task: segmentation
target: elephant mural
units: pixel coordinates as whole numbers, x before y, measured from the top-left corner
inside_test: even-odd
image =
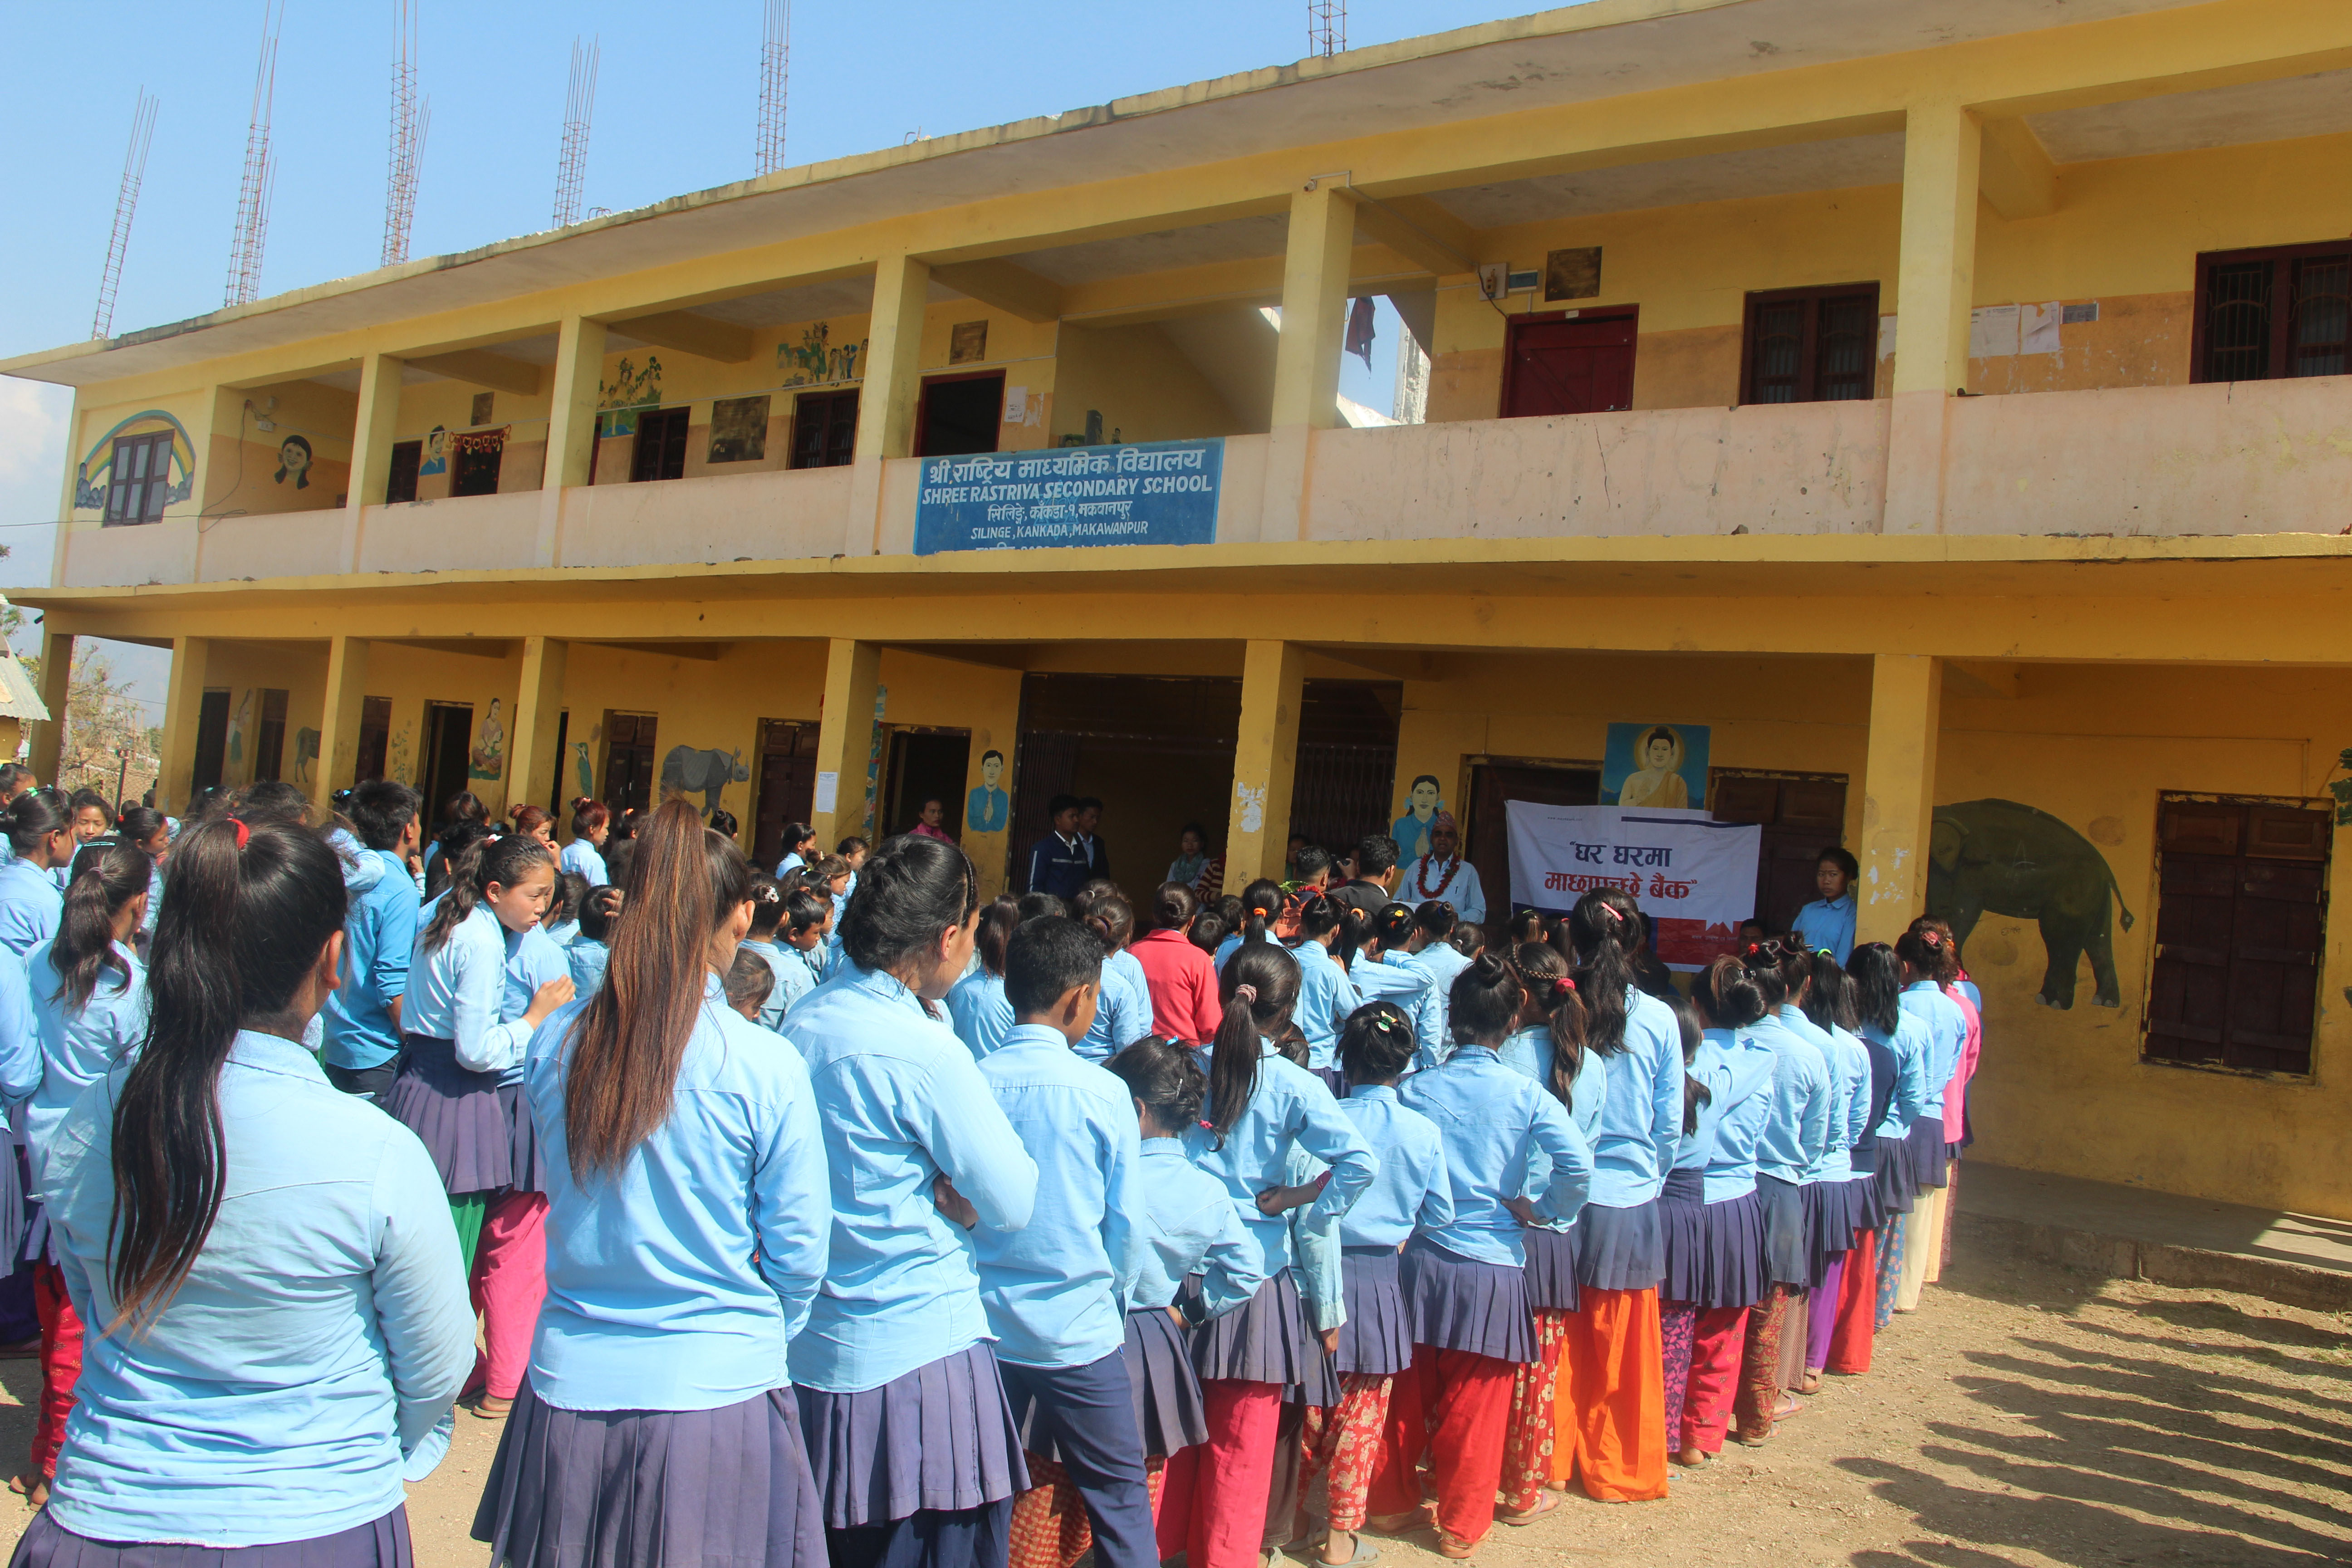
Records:
[[[672,748],[664,757],[660,777],[662,799],[667,799],[698,790],[703,792],[705,815],[720,807],[722,792],[730,783],[748,783],[751,768],[738,752],[679,745]]]
[[[1927,894],[1927,912],[1948,922],[1962,951],[1976,924],[1985,912],[2037,921],[2048,961],[2038,1000],[2063,1010],[2074,1005],[2079,961],[2087,952],[2095,979],[2094,1005],[2112,1008],[2121,1005],[2113,946],[2112,912],[2119,910],[2126,931],[2134,925],[2112,871],[2100,850],[2061,819],[2028,805],[2002,799],[1982,799],[1937,807],[1933,814]]]

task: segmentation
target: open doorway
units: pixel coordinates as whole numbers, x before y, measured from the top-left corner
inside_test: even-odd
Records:
[[[937,798],[942,805],[941,829],[953,838],[961,839],[961,806],[970,763],[970,733],[965,730],[898,727],[889,731],[885,788],[877,829],[886,837],[912,831],[927,799]]]
[[[194,752],[192,789],[195,793],[219,787],[223,781],[231,694],[226,689],[205,689],[202,694]]]
[[[1496,927],[1509,918],[1518,902],[1510,883],[1507,803],[1514,800],[1543,805],[1586,805],[1600,804],[1600,768],[1598,763],[1517,760],[1478,762],[1472,769],[1467,853],[1487,898],[1488,922]]]
[[[916,455],[919,457],[948,456],[995,452],[998,444],[1004,379],[1002,370],[972,374],[930,378],[924,383],[917,417]]]
[[[425,706],[425,741],[422,775],[425,811],[435,832],[446,824],[445,808],[450,797],[468,788],[468,752],[472,730],[471,705],[429,702]]]

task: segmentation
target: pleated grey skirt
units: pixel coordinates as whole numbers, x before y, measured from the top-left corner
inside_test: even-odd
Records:
[[[1849,1179],[1807,1183],[1800,1188],[1811,1258],[1810,1286],[1821,1286],[1830,1265],[1853,1247],[1854,1229],[1858,1228],[1855,1183]]]
[[[1393,1247],[1350,1247],[1343,1249],[1342,1276],[1347,1321],[1341,1327],[1333,1369],[1339,1373],[1394,1374],[1411,1366],[1413,1338],[1401,1283],[1400,1255]]]
[[[1941,1115],[1924,1115],[1913,1122],[1906,1141],[1915,1187],[1921,1190],[1946,1186],[1949,1150],[1944,1140]]]
[[[1581,1226],[1572,1226],[1562,1231],[1545,1226],[1524,1228],[1520,1234],[1526,1256],[1525,1270],[1530,1310],[1576,1311],[1579,1303],[1577,1262]]]
[[[1402,1255],[1401,1280],[1415,1343],[1484,1355],[1507,1362],[1528,1363],[1538,1359],[1524,1268],[1468,1259],[1416,1235]]]
[[[1203,1395],[1181,1330],[1165,1309],[1140,1309],[1128,1313],[1125,1327],[1126,1356],[1146,1456],[1165,1458],[1208,1438]]]
[[[1664,1239],[1665,1272],[1659,1287],[1662,1300],[1691,1304],[1706,1310],[1750,1306],[1762,1298],[1770,1282],[1764,1245],[1764,1210],[1755,1192],[1709,1205],[1703,1200],[1703,1176],[1697,1172],[1675,1172],[1669,1176],[1658,1205]]]
[[[1854,1226],[1857,1230],[1876,1232],[1884,1227],[1885,1216],[1885,1205],[1874,1173],[1856,1175],[1850,1184],[1854,1209]]]
[[[1801,1187],[1759,1173],[1756,1189],[1762,1213],[1767,1268],[1772,1283],[1811,1288],[1813,1264],[1807,1215]]]
[[[1292,1271],[1287,1268],[1264,1283],[1248,1302],[1191,1331],[1189,1348],[1195,1373],[1202,1382],[1223,1380],[1280,1384],[1320,1384],[1322,1351],[1310,1330]]]
[[[16,1152],[0,1149],[0,1273],[12,1268],[24,1254],[28,1220],[21,1159]]]
[[[1874,1184],[1882,1222],[1888,1215],[1908,1213],[1913,1206],[1918,1191],[1906,1137],[1887,1137],[1881,1138]]]
[[[1635,1205],[1618,1207],[1588,1203],[1579,1215],[1576,1270],[1578,1284],[1585,1289],[1640,1290],[1658,1286],[1664,1274],[1664,1238],[1655,1199]]]
[[[501,1084],[498,1092],[509,1131],[510,1188],[522,1193],[545,1193],[546,1186],[538,1140],[523,1085],[517,1083]]]
[[[632,1568],[658,1563],[725,1563],[730,1568],[823,1568],[826,1558],[817,1493],[790,1388],[710,1410],[574,1412],[541,1403],[526,1374],[486,1483],[471,1534],[491,1543],[493,1568]]]
[[[846,1394],[795,1388],[824,1527],[836,1530],[889,1523],[925,1510],[955,1511],[979,1508],[1026,1490],[1031,1484],[1018,1434],[991,1347],[983,1342],[922,1366],[877,1388]]]
[[[412,1568],[415,1560],[404,1503],[373,1521],[323,1537],[238,1548],[218,1548],[190,1544],[109,1542],[80,1536],[60,1525],[47,1509],[37,1513],[28,1521],[8,1568]]]
[[[405,1038],[398,1073],[384,1097],[382,1108],[417,1134],[433,1160],[446,1192],[455,1194],[504,1188],[509,1184],[511,1171],[511,1130],[499,1093],[499,1074],[474,1072],[457,1064],[454,1042],[410,1033]]]

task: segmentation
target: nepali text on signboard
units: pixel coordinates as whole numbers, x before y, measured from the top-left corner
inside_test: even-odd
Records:
[[[1672,967],[1693,970],[1734,945],[1739,923],[1753,913],[1761,830],[1753,825],[1720,824],[1700,810],[1551,805],[1509,800],[1507,804],[1512,905],[1566,913],[1589,891],[1606,888],[1624,891],[1653,921],[1654,952]]]
[[[1206,439],[924,458],[921,462],[915,530],[915,553],[929,554],[950,551],[1119,544],[1192,544],[1213,542],[1222,475],[1223,440]]]

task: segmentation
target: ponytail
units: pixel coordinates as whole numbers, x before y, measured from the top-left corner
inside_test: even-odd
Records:
[[[1923,977],[1942,987],[1958,980],[1960,971],[1957,942],[1948,925],[1941,920],[1925,916],[1916,919],[1895,944],[1895,952]]]
[[[1853,948],[1847,967],[1853,984],[1854,1009],[1860,1023],[1891,1038],[1900,1026],[1903,978],[1902,962],[1894,949],[1884,943],[1870,942]]]
[[[1547,942],[1522,943],[1512,959],[1526,992],[1527,1003],[1543,1011],[1551,1044],[1551,1060],[1546,1086],[1564,1108],[1573,1109],[1573,1087],[1588,1047],[1588,1014],[1565,960]]]
[[[4,832],[15,855],[26,858],[40,849],[48,838],[69,828],[72,819],[63,799],[54,787],[45,786],[19,793],[0,813],[0,832]]]
[[[1630,956],[1639,942],[1636,905],[1625,892],[1612,888],[1589,890],[1577,903],[1569,918],[1570,935],[1582,967],[1577,977],[1590,1018],[1588,1039],[1591,1047],[1608,1057],[1624,1052],[1629,994],[1637,984]]]
[[[1483,952],[1458,973],[1449,991],[1447,1015],[1456,1042],[1494,1047],[1507,1039],[1525,1001],[1526,991],[1517,971],[1509,962],[1493,952]]]
[[[1689,1075],[1688,1070],[1704,1038],[1696,1007],[1687,1000],[1677,994],[1662,999],[1675,1016],[1679,1029],[1682,1060],[1685,1067],[1683,1132],[1688,1136],[1697,1131],[1699,1110],[1711,1103],[1712,1094],[1706,1085]]]
[[[1213,1047],[1209,1089],[1210,1126],[1216,1149],[1223,1149],[1226,1136],[1248,1109],[1258,1083],[1262,1038],[1278,1037],[1288,1023],[1300,990],[1300,969],[1291,953],[1268,942],[1245,942],[1228,962],[1219,980],[1223,1011]]]
[[[1747,1027],[1762,1019],[1767,1010],[1765,989],[1739,957],[1720,953],[1701,972],[1693,985],[1692,997],[1706,1026],[1732,1030]]]
[[[1108,891],[1079,893],[1075,912],[1082,924],[1100,942],[1106,959],[1125,949],[1133,936],[1134,912],[1122,894]]]
[[[484,900],[488,886],[510,887],[528,878],[533,870],[554,865],[542,844],[528,835],[513,834],[483,841],[476,852],[463,854],[452,868],[447,888],[421,937],[420,947],[428,953],[439,951],[453,932]]]
[[[240,1028],[284,1015],[343,924],[348,902],[339,859],[317,834],[280,823],[255,826],[224,816],[183,833],[172,855],[169,898],[160,912],[151,981],[152,1008],[148,1033],[112,1110],[114,1201],[108,1235],[109,1280],[119,1309],[115,1323],[142,1328],[165,1309],[200,1255],[221,1205],[227,1153],[218,1102],[218,1077]]]
[[[1197,1123],[1209,1083],[1188,1047],[1155,1035],[1128,1045],[1102,1065],[1120,1079],[1161,1130],[1179,1135]]]
[[[1282,887],[1269,879],[1261,879],[1248,884],[1243,894],[1244,911],[1239,929],[1244,944],[1271,942],[1271,921],[1284,905]]]
[[[1370,933],[1371,917],[1360,906],[1351,903],[1340,906],[1338,934],[1332,948],[1333,954],[1344,969],[1351,970],[1356,956],[1365,940]]]
[[[127,842],[91,847],[87,869],[75,879],[65,896],[59,925],[47,959],[61,983],[52,998],[65,1003],[67,1011],[78,1011],[87,1005],[103,970],[110,968],[121,975],[121,986],[130,984],[130,968],[115,950],[114,917],[135,898],[147,893],[152,864],[146,854]]]
[[[1433,942],[1448,940],[1454,933],[1458,924],[1458,914],[1451,902],[1442,899],[1425,900],[1412,908],[1412,920],[1416,928],[1426,934]]]
[[[1021,922],[1018,900],[1008,895],[998,895],[981,910],[975,936],[975,949],[982,967],[990,975],[1002,978],[1005,972],[1006,954],[1012,936]]]

